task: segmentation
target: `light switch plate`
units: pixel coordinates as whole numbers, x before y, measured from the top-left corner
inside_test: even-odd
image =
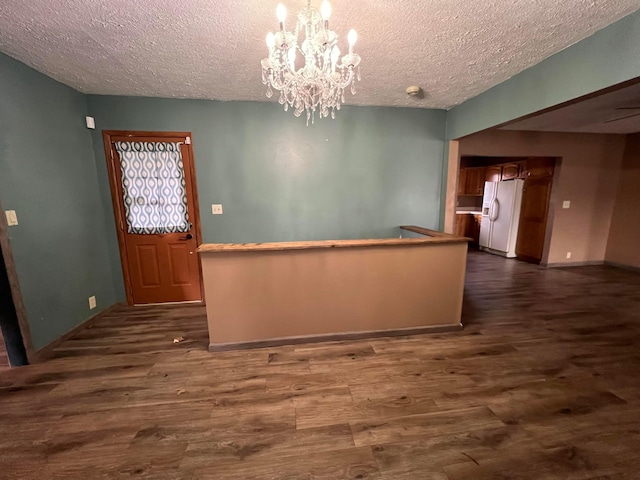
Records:
[[[570,207],[571,202],[567,200],[565,201],[563,201],[562,208],[565,209],[569,209]]]
[[[90,309],[92,309],[96,308],[96,297],[94,296],[92,296],[88,298],[89,306]]]
[[[212,214],[215,215],[222,215],[223,213],[223,211],[222,204],[212,204]]]
[[[13,226],[18,225],[17,215],[16,214],[15,210],[6,210],[5,213],[8,226]]]
[[[85,117],[86,121],[86,125],[88,129],[95,129],[95,121],[94,117],[88,116]]]

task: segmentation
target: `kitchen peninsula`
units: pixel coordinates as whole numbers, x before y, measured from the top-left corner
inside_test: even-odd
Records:
[[[201,256],[211,351],[257,347],[325,340],[334,340],[447,331],[460,329],[468,239],[414,226],[402,226],[399,238],[234,244],[203,244],[197,249]]]

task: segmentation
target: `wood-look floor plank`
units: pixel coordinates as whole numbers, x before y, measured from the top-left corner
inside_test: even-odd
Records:
[[[473,430],[461,433],[435,436],[427,436],[407,442],[383,444],[376,445],[372,449],[384,478],[411,479],[416,477],[416,472],[422,472],[426,478],[444,478],[444,467],[461,463],[482,461],[492,458],[500,457],[502,450],[506,448],[518,448],[527,450],[540,447],[531,436],[519,427],[508,426],[482,430]],[[467,452],[473,452],[473,458]]]
[[[265,462],[272,458],[280,458],[305,455],[314,456],[321,452],[346,450],[354,448],[353,438],[348,424],[292,431],[270,432],[258,431],[241,434],[231,431],[222,438],[219,434],[206,434],[190,441],[181,466],[187,469],[192,469],[210,465],[213,461],[216,465],[227,464],[234,465],[238,468],[242,468],[242,463],[249,460],[258,462],[262,458]]]
[[[473,430],[504,427],[506,425],[500,420],[485,406],[455,410],[444,410],[430,413],[383,419],[376,421],[357,421],[351,423],[355,444],[359,446],[401,442],[418,438],[457,433]]]
[[[434,412],[438,407],[432,398],[414,397],[405,395],[391,396],[381,399],[353,401],[349,389],[335,389],[334,391],[321,392],[294,398],[294,405],[296,409],[296,422],[299,429],[329,425],[339,423],[375,421],[388,418],[403,417],[420,413]]]
[[[318,453],[311,455],[283,456],[274,456],[267,459],[261,458],[249,459],[241,464],[235,463],[227,463],[217,464],[210,462],[205,466],[192,469],[185,468],[185,473],[199,479],[218,479],[222,478],[232,480],[258,479],[265,480],[334,480],[338,479],[351,480],[372,480],[381,478],[376,461],[370,447],[352,448]]]

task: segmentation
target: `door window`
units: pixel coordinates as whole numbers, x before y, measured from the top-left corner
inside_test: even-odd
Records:
[[[115,147],[119,154],[122,177],[122,186],[128,234],[154,234],[188,232],[190,228],[187,205],[186,185],[180,143],[158,142],[115,142]]]

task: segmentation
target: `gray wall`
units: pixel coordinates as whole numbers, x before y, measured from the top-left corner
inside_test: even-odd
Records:
[[[87,109],[85,96],[0,53],[0,201],[5,210],[16,210],[20,225],[7,229],[35,348],[41,347],[99,311],[116,302],[106,240],[105,222],[90,134],[83,125]],[[98,310],[88,310],[88,298],[96,294]]]
[[[392,108],[344,107],[335,120],[325,119],[307,127],[303,118],[296,118],[276,104],[249,102],[233,102],[101,96],[90,95],[88,101],[90,114],[95,117],[94,147],[107,223],[113,273],[116,280],[119,298],[125,298],[101,135],[100,130],[192,131],[204,243],[253,242],[385,237],[399,235],[397,225],[415,224],[430,228],[437,227],[439,219],[445,121],[445,111]],[[224,215],[214,217],[210,210],[213,203],[223,203]]]

